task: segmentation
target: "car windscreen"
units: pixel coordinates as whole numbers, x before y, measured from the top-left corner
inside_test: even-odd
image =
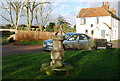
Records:
[[[74,34],[66,34],[68,35],[64,35],[64,39],[66,40]]]

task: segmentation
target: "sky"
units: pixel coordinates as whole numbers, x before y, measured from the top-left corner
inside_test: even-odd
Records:
[[[120,0],[113,0],[115,1],[109,0],[97,0],[97,3],[96,0],[91,0],[93,1],[89,0],[73,0],[75,1],[71,0],[55,0],[57,1],[53,0],[47,0],[45,1],[50,1],[51,3],[52,13],[51,11],[50,18],[53,19],[49,22],[53,22],[51,21],[55,22],[58,16],[59,15],[63,16],[68,22],[72,24],[72,28],[76,23],[76,16],[82,7],[83,8],[87,8],[100,7],[102,6],[102,2],[109,1],[110,7],[115,9],[117,12],[117,17],[118,15],[118,8],[119,10],[118,5],[118,1]],[[7,23],[4,19],[0,18],[1,22],[0,20],[0,25],[4,25],[8,23],[8,21]],[[22,19],[21,17],[20,24],[25,24],[25,17],[23,17]],[[0,10],[0,14],[1,13],[5,16],[7,17],[8,16],[5,11]],[[35,20],[33,23],[35,24]],[[1,3],[0,5],[1,7]],[[120,18],[120,15],[119,16]]]

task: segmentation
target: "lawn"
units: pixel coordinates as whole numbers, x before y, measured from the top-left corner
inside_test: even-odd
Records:
[[[3,76],[2,74],[3,79],[118,79],[118,69],[119,71],[118,62],[118,55],[120,48],[113,49],[101,50],[90,50],[92,51],[86,50],[81,50],[65,51],[65,56],[64,61],[65,61],[72,64],[71,65],[74,67],[73,75],[71,76],[50,76],[46,75],[40,71],[40,66],[41,68],[42,63],[50,62],[50,53],[48,52],[43,52],[26,54],[14,55],[3,56],[2,61],[3,64],[2,69],[3,73],[2,71]]]

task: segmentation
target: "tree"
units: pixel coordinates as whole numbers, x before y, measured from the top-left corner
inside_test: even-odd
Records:
[[[37,0],[35,0],[32,2],[31,2],[28,0],[26,0],[26,4],[24,5],[26,9],[26,22],[28,29],[29,30],[30,30],[33,20],[34,16],[34,12],[37,6],[38,8],[38,6],[46,3],[50,3],[48,2],[43,2],[39,3],[41,2],[37,3],[36,1]]]
[[[76,25],[74,25],[75,30],[76,29]]]
[[[12,24],[5,24],[7,25],[4,27],[8,29],[12,28],[14,27],[10,25]]]
[[[59,23],[60,22],[62,24],[66,23],[66,19],[62,16],[60,15],[59,14],[57,19]]]
[[[42,27],[43,27],[47,24],[50,19],[49,16],[52,10],[51,11],[51,7],[46,5],[47,6],[46,8],[44,4],[40,4],[38,9],[37,7],[35,11],[35,16],[36,22],[42,32]]]
[[[9,0],[6,0],[6,3],[1,2],[2,4],[2,9],[6,10],[9,16],[9,18],[6,17],[1,14],[0,15],[1,17],[7,21],[13,25],[11,26],[13,26],[17,29],[19,21],[20,15],[21,9],[22,11],[23,4],[20,0],[16,2],[13,2]],[[15,18],[14,16],[15,13]],[[8,5],[5,5],[6,4]]]
[[[59,31],[60,29],[59,23],[60,23],[62,28],[62,32],[66,33],[70,31],[71,30],[70,26],[72,25],[68,22],[67,21],[63,16],[59,15],[57,19],[58,21],[58,26],[55,26],[54,30],[55,28],[55,32],[56,30]]]
[[[55,25],[55,24],[56,23],[50,22],[48,26],[46,28],[47,31],[52,32],[53,32],[53,29]]]

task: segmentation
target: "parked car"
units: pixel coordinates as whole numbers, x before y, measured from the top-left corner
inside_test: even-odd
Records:
[[[53,46],[52,47],[53,41],[54,40],[50,39],[48,40],[44,40],[43,45],[42,43],[44,50],[50,51],[51,50]],[[67,33],[62,36],[64,36],[64,40],[66,40],[71,36],[75,34],[76,33]]]
[[[99,39],[95,39],[91,37],[88,36],[88,35],[80,33],[68,33],[63,35],[65,39],[63,42],[63,45],[64,49],[94,49],[92,48],[97,49],[99,47],[104,47],[109,48],[107,47],[111,48],[112,46],[111,45],[113,44],[109,45],[111,44],[107,42],[105,38],[104,40]],[[53,46],[52,47],[53,41],[51,39],[49,40],[45,40],[43,44],[43,48],[46,50],[50,50],[49,51],[51,50]]]

